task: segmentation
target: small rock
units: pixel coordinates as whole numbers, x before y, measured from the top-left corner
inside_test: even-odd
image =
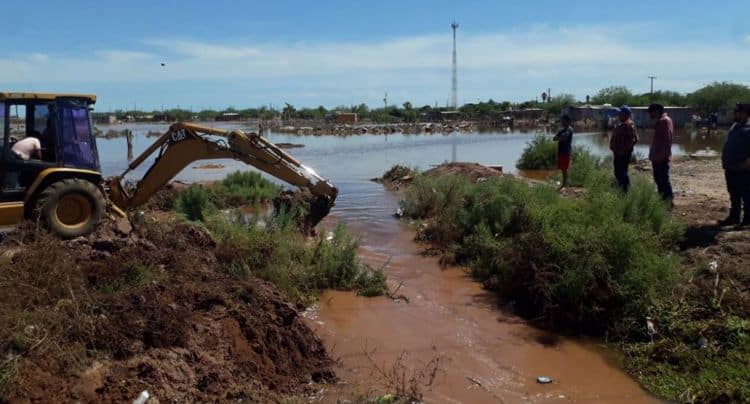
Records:
[[[538,376],[537,378],[537,382],[541,384],[547,384],[552,383],[553,379],[551,377],[547,376]]]
[[[124,218],[118,218],[115,222],[114,228],[115,232],[116,232],[123,236],[127,236],[133,231],[133,227],[128,219]]]

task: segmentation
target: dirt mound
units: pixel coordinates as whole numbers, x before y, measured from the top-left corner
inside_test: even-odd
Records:
[[[429,170],[424,173],[424,175],[429,176],[456,175],[462,175],[470,177],[472,180],[477,181],[482,178],[500,177],[503,176],[502,169],[490,167],[475,163],[467,163],[458,162],[454,163],[446,163]]]
[[[383,184],[388,190],[395,191],[410,183],[416,174],[414,170],[408,167],[400,165],[395,165],[379,178],[373,178],[372,181]]]
[[[0,247],[16,251],[9,262],[0,264],[0,283],[6,292],[0,298],[0,354],[4,361],[0,370],[0,400],[27,402],[130,402],[146,389],[161,402],[254,401],[275,400],[278,395],[302,393],[309,382],[333,381],[332,363],[320,341],[304,323],[297,310],[269,283],[256,279],[241,280],[222,270],[214,254],[215,243],[209,234],[196,226],[174,223],[162,224],[147,220],[137,234],[125,234],[113,226],[104,226],[94,235],[65,242],[46,236],[35,236],[28,230],[4,242]],[[15,380],[3,385],[2,380]]]

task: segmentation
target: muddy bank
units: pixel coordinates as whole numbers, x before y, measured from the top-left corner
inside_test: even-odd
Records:
[[[683,280],[676,286],[673,299],[665,304],[657,306],[653,320],[657,333],[653,343],[637,343],[625,345],[627,370],[649,389],[661,395],[685,402],[747,402],[750,398],[750,230],[718,226],[716,222],[728,216],[729,199],[725,189],[724,175],[719,158],[680,158],[673,163],[672,182],[675,192],[675,215],[686,224],[686,232],[682,247],[682,260]]]
[[[145,389],[162,402],[250,401],[255,402],[275,401],[286,395],[304,394],[311,383],[333,381],[332,362],[318,338],[303,322],[298,307],[290,303],[273,285],[255,278],[239,279],[222,269],[222,253],[210,234],[196,226],[171,222],[161,223],[149,216],[141,229],[130,233],[126,225],[104,226],[93,236],[66,241],[36,234],[29,228],[9,238],[0,245],[5,259],[0,266],[0,281],[5,291],[0,299],[0,347],[2,354],[3,399],[13,402],[131,402]]]

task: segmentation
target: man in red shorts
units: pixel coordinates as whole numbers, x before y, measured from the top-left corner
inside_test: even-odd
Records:
[[[558,142],[558,150],[557,157],[558,167],[562,173],[562,183],[560,187],[561,189],[568,186],[568,170],[571,162],[573,130],[570,117],[567,115],[563,115],[561,119],[562,129],[557,133],[553,139]]]

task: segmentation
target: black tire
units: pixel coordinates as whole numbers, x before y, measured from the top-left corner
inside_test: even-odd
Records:
[[[104,210],[104,197],[96,185],[89,181],[81,179],[65,179],[53,183],[48,186],[40,193],[35,206],[36,217],[50,230],[63,238],[72,238],[89,234],[95,229],[102,217]]]

